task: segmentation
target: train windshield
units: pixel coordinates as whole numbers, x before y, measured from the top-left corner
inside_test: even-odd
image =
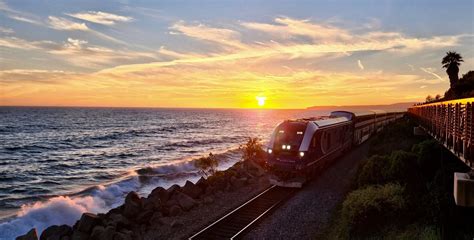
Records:
[[[278,128],[276,130],[275,138],[274,147],[279,148],[280,148],[284,145],[291,145],[292,149],[290,150],[297,150],[303,139],[303,138],[307,123],[301,122],[285,122],[281,124],[280,124]]]

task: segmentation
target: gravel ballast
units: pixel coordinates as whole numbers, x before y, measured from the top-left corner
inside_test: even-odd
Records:
[[[335,207],[342,201],[350,186],[352,180],[356,172],[358,163],[367,155],[369,143],[365,143],[338,159],[334,164],[330,166],[320,175],[307,184],[297,193],[264,219],[244,236],[244,239],[314,239],[324,228],[328,222]]]

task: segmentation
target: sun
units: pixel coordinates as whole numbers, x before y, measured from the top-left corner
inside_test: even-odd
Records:
[[[256,98],[258,105],[258,106],[263,107],[265,104],[266,97],[262,96],[257,96]]]

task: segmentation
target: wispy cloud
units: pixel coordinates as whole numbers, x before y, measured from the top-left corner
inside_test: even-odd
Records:
[[[88,12],[68,13],[66,15],[79,19],[95,23],[106,25],[113,25],[117,23],[118,22],[129,22],[133,20],[133,18],[131,17],[118,15],[116,14],[98,11],[86,11]]]
[[[422,67],[419,69],[426,73],[430,74],[442,82],[445,81],[443,78],[434,72],[434,69],[430,68],[424,68]]]
[[[76,30],[83,31],[88,31],[90,30],[86,24],[84,23],[79,23],[71,21],[67,19],[53,16],[49,16],[48,18],[48,22],[50,27],[57,30],[76,31]]]
[[[364,66],[361,61],[360,59],[358,60],[357,61],[358,67],[362,70],[364,70]]]
[[[1,27],[0,25],[0,33],[8,34],[13,33],[14,33],[13,29],[9,28]]]

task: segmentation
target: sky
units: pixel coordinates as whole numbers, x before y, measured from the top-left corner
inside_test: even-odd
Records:
[[[181,1],[134,1],[0,0],[0,106],[84,106],[147,107],[234,108],[304,108],[317,105],[359,105],[422,101],[429,95],[443,94],[449,87],[449,80],[440,62],[446,51],[456,51],[464,57],[459,76],[474,68],[474,1],[456,1],[455,5],[448,1],[389,1],[383,0],[365,1],[226,1],[219,0]]]

